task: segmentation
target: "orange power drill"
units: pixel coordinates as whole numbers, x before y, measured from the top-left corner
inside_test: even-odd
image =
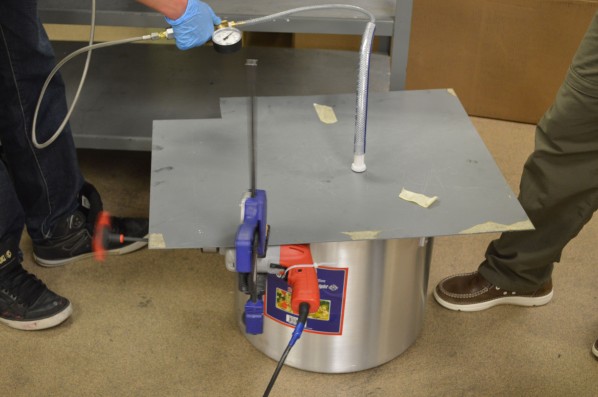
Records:
[[[298,314],[300,304],[304,302],[309,304],[309,313],[314,313],[318,311],[320,304],[320,299],[319,286],[316,271],[310,249],[309,245],[304,244],[300,245],[284,245],[280,246],[280,265],[285,268],[286,278],[287,282],[292,289],[291,298],[291,306],[293,313]]]

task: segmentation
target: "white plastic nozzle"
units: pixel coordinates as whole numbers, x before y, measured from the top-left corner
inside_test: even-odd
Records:
[[[359,173],[361,173],[365,171],[367,167],[366,168],[365,161],[365,156],[366,155],[363,154],[359,155],[354,155],[354,159],[352,164],[351,167],[352,171]]]

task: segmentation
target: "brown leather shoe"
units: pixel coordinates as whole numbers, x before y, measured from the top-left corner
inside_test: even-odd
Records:
[[[597,359],[598,357],[598,338],[593,345],[592,348],[592,352]]]
[[[546,304],[550,301],[553,295],[552,282],[550,281],[535,291],[527,293],[522,293],[515,291],[506,291],[492,284],[485,279],[476,271],[471,273],[454,275],[446,278],[439,283],[434,290],[434,297],[439,304],[449,309],[459,311],[479,311],[487,309],[500,304],[510,304],[524,306],[538,306]]]

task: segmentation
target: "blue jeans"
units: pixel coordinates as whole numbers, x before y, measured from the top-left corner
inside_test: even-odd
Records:
[[[56,221],[72,212],[77,208],[77,195],[83,184],[83,178],[80,172],[74,144],[69,125],[53,144],[42,150],[35,149],[31,141],[31,132],[34,112],[43,83],[55,64],[54,53],[45,31],[37,15],[37,0],[1,0],[0,5],[0,142],[5,155],[6,163],[0,161],[0,246],[8,245],[13,248],[18,244],[25,224],[33,241],[49,238]],[[56,130],[63,120],[67,110],[64,83],[58,75],[48,87],[36,123],[38,142],[45,142]]]

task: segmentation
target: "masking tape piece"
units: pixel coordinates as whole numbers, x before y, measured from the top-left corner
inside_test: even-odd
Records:
[[[417,193],[409,191],[403,188],[400,194],[399,193],[399,198],[408,201],[416,203],[422,207],[427,208],[433,204],[438,198],[437,196],[429,197],[422,194]]]
[[[149,235],[148,246],[149,249],[161,249],[166,248],[166,246],[164,238],[162,234],[160,233],[153,233]]]
[[[325,123],[326,124],[333,124],[337,122],[338,121],[333,108],[329,106],[317,104],[318,103],[314,103],[314,107],[317,114],[321,122]]]
[[[356,231],[354,232],[342,232],[342,234],[344,234],[348,236],[353,240],[369,240],[376,239],[382,231]]]
[[[530,230],[534,230],[535,228],[529,220],[525,220],[508,225],[498,223],[490,221],[482,224],[479,224],[459,232],[459,234],[470,234],[492,232],[515,231]]]
[[[457,97],[457,95],[454,89],[450,88],[447,89],[448,93],[449,93],[454,96]]]

